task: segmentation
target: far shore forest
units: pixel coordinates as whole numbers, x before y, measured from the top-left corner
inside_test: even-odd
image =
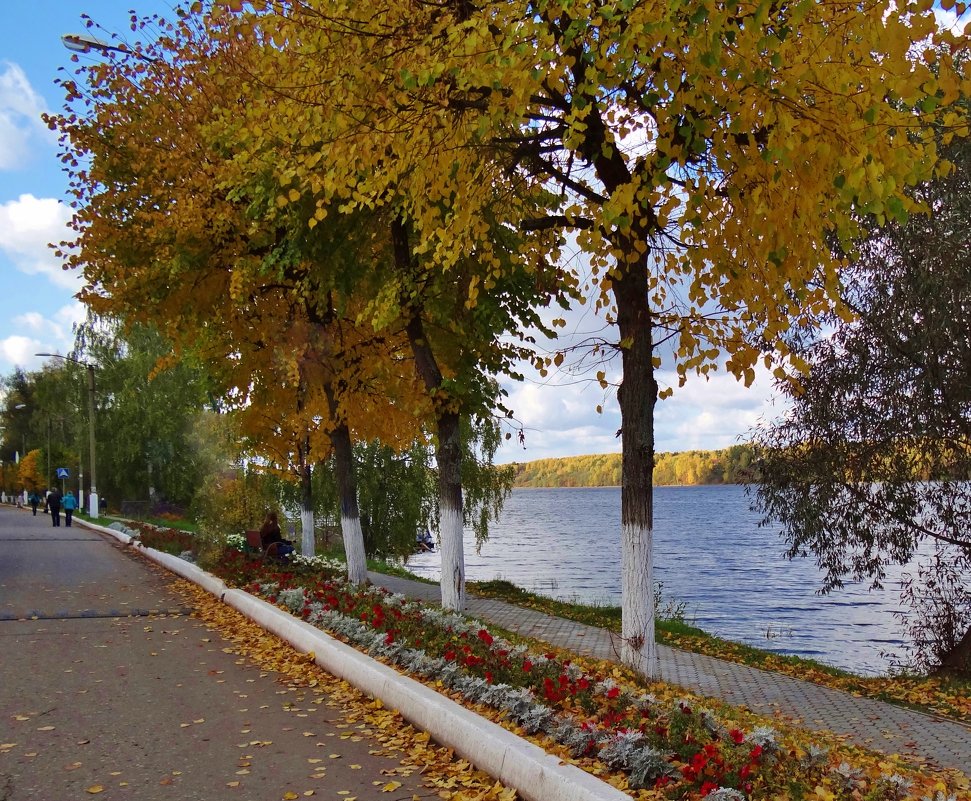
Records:
[[[736,484],[751,481],[754,477],[752,466],[753,447],[743,444],[720,450],[696,450],[673,453],[660,453],[655,456],[654,484],[660,486],[685,485]],[[610,487],[621,485],[621,453],[544,459],[515,464],[514,488],[528,488]]]

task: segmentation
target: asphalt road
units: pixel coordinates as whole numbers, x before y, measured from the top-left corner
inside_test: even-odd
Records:
[[[386,750],[316,689],[286,685],[233,652],[230,644],[190,615],[185,600],[170,588],[171,575],[103,535],[79,526],[54,528],[49,517],[0,506],[0,801],[70,801],[74,799],[270,800],[312,795],[322,799],[403,799],[435,797],[419,776],[400,775],[398,758],[377,754]],[[392,793],[381,791],[391,778],[403,784]]]

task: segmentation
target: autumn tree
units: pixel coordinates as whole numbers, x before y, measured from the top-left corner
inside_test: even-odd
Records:
[[[342,518],[351,580],[364,581],[366,572],[351,462],[351,430],[394,444],[416,429],[415,416],[426,401],[401,399],[415,381],[402,373],[395,330],[372,335],[352,318],[363,282],[348,281],[346,276],[362,276],[375,287],[379,281],[354,264],[372,256],[370,244],[350,239],[374,234],[361,214],[314,229],[314,207],[278,203],[271,170],[280,153],[268,148],[235,164],[233,119],[237,112],[237,86],[227,88],[210,81],[202,67],[217,56],[185,19],[146,51],[125,50],[119,59],[81,71],[85,86],[67,82],[69,102],[87,110],[80,115],[70,113],[52,122],[61,128],[76,177],[78,249],[71,258],[90,282],[85,298],[93,307],[121,315],[131,324],[152,314],[180,349],[203,359],[228,402],[240,410],[264,453],[282,443],[295,450],[304,488],[309,487],[310,464],[333,451],[342,489]],[[195,158],[205,166],[194,173],[185,166]],[[90,169],[79,166],[91,158]]]
[[[845,580],[883,582],[888,564],[907,564],[919,554],[904,598],[914,607],[908,626],[919,667],[971,672],[971,438],[971,235],[966,224],[971,210],[971,145],[959,140],[944,152],[956,167],[951,174],[916,188],[914,196],[929,212],[880,226],[871,218],[844,282],[845,301],[857,315],[852,325],[833,318],[830,336],[819,337],[810,332],[794,332],[794,344],[810,363],[808,374],[779,384],[790,402],[790,411],[780,420],[757,430],[761,482],[755,486],[755,503],[768,520],[780,522],[790,558],[811,553],[824,573],[823,591],[841,586]]]
[[[914,206],[903,189],[935,172],[936,144],[923,132],[932,120],[964,133],[964,114],[950,107],[960,84],[948,58],[939,58],[932,39],[958,49],[962,43],[937,29],[930,3],[696,3],[665,5],[630,0],[566,0],[473,5],[457,2],[419,6],[388,1],[366,6],[333,0],[244,4],[230,0],[216,5],[216,16],[239,12],[229,36],[272,43],[257,81],[278,90],[272,109],[258,110],[258,138],[323,142],[280,170],[293,186],[282,198],[326,204],[336,193],[348,207],[394,205],[436,270],[447,271],[462,252],[483,242],[481,217],[495,189],[514,177],[527,198],[529,186],[558,189],[546,209],[506,206],[502,219],[522,231],[572,230],[590,262],[593,295],[617,324],[616,350],[624,370],[618,396],[622,419],[623,661],[649,674],[655,670],[651,552],[654,407],[660,393],[654,371],[666,360],[680,376],[708,372],[720,364],[748,383],[758,363],[793,359],[783,335],[792,324],[808,324],[838,303],[839,261],[828,242],[854,235],[859,212],[902,217]],[[311,111],[287,114],[283,99],[299,98]],[[321,179],[315,167],[321,157],[338,166]]]
[[[262,3],[252,14],[236,18],[226,15],[219,4],[206,22],[213,37],[224,43],[229,59],[236,55],[235,41],[261,42],[261,54],[223,73],[223,80],[249,87],[244,110],[234,109],[229,139],[242,154],[238,160],[254,182],[260,177],[249,166],[272,146],[272,180],[280,189],[275,198],[281,215],[309,213],[307,230],[329,226],[336,217],[366,214],[385,228],[376,232],[372,260],[359,267],[380,280],[365,313],[376,332],[403,332],[410,346],[413,366],[426,392],[415,413],[433,420],[440,491],[443,605],[456,609],[464,604],[463,520],[461,419],[489,411],[496,401],[489,376],[506,369],[523,350],[503,336],[540,322],[534,306],[561,295],[568,284],[554,264],[558,240],[554,233],[522,239],[508,220],[517,221],[547,200],[545,188],[526,186],[484,150],[466,148],[449,115],[420,121],[427,146],[416,141],[413,124],[383,126],[384,109],[361,93],[389,64],[368,61],[373,54],[369,38],[301,15],[311,7],[288,8]],[[411,11],[402,6],[393,10],[403,23]],[[449,140],[458,144],[458,154],[449,152]],[[348,47],[358,55],[345,59]]]
[[[655,669],[651,551],[654,406],[660,394],[654,371],[666,359],[679,375],[710,372],[724,357],[727,369],[749,382],[759,361],[794,360],[783,335],[792,324],[808,324],[838,303],[839,261],[829,241],[853,236],[860,213],[903,217],[913,205],[903,189],[935,172],[936,143],[923,132],[931,120],[964,133],[964,113],[951,107],[960,83],[949,61],[932,46],[932,37],[954,51],[962,42],[937,30],[930,3],[694,3],[664,6],[633,0],[547,0],[474,6],[457,2],[414,6],[389,0],[365,6],[343,0],[244,3],[226,0],[198,17],[215,46],[157,84],[174,90],[204,63],[222,103],[219,136],[206,124],[207,148],[195,148],[200,167],[189,176],[167,171],[176,197],[195,182],[206,202],[129,199],[146,221],[178,216],[191,237],[210,237],[239,261],[238,240],[226,232],[248,230],[247,206],[229,195],[210,203],[205,186],[240,186],[213,166],[228,159],[285,212],[292,206],[305,210],[308,231],[336,214],[373,211],[384,221],[394,257],[367,312],[372,326],[409,328],[415,363],[433,402],[440,449],[443,507],[454,511],[447,542],[460,543],[461,493],[453,460],[454,418],[470,383],[456,369],[426,358],[429,280],[458,300],[470,312],[491,295],[502,318],[483,329],[474,317],[438,318],[441,328],[481,360],[512,322],[527,322],[532,308],[554,295],[565,274],[543,269],[558,256],[557,232],[571,230],[590,261],[592,294],[617,323],[616,349],[624,371],[618,394],[622,423],[623,661],[649,674]],[[446,605],[461,605],[461,552],[447,554]],[[146,137],[114,170],[142,168],[153,138]],[[527,295],[501,291],[502,278],[536,276]],[[185,107],[201,112],[197,90],[166,109],[186,123]],[[161,67],[148,60],[124,80],[143,87]],[[117,122],[140,125],[126,108],[120,119],[105,117],[98,136]],[[495,245],[510,231],[521,233],[515,251]],[[270,265],[249,250],[256,272]],[[264,237],[280,227],[264,218]]]
[[[41,463],[42,453],[38,448],[27,453],[20,461],[18,465],[17,479],[20,485],[29,492],[40,492],[48,486],[48,482],[44,478],[45,470]]]

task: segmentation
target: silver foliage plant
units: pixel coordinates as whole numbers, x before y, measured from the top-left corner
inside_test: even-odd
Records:
[[[361,621],[326,608],[318,601],[309,601],[304,587],[280,590],[276,582],[258,584],[258,592],[265,597],[276,597],[277,602],[297,616],[308,608],[307,622],[349,641],[373,656],[385,659],[420,677],[432,678],[469,701],[483,704],[503,712],[528,734],[544,733],[566,747],[574,757],[596,756],[611,768],[627,773],[631,789],[651,788],[662,777],[677,778],[681,775],[662,752],[644,743],[640,732],[618,732],[612,735],[578,723],[570,716],[558,714],[537,699],[531,690],[502,684],[491,684],[486,679],[469,675],[456,663],[395,642]],[[370,587],[363,590],[366,594],[405,613],[415,613],[426,624],[461,635],[476,636],[485,626],[479,621],[423,604],[399,594],[388,595],[378,588]],[[663,714],[662,704],[651,694],[637,695],[608,678],[595,683],[594,691],[605,696],[616,688],[619,692],[615,699],[650,714]],[[553,661],[544,654],[531,654],[526,646],[513,644],[500,637],[494,637],[492,649],[505,651],[515,660],[528,659],[540,668]],[[770,754],[778,752],[777,733],[771,727],[761,727],[752,731],[746,739]],[[714,801],[744,801],[744,794],[729,788],[718,788],[706,796]],[[711,711],[701,708],[703,724],[714,734],[727,730]],[[585,675],[580,667],[572,662],[564,668],[571,680],[575,681]],[[691,701],[685,698],[675,703],[675,708],[688,709]]]

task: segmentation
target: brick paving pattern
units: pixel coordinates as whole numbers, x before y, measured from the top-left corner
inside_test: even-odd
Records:
[[[769,716],[777,713],[807,729],[827,731],[846,736],[851,742],[887,753],[906,754],[926,763],[971,773],[971,726],[803,681],[771,672],[661,645],[659,651],[660,677],[665,681]],[[531,637],[584,656],[618,661],[619,641],[611,632],[494,600],[468,596],[466,613],[524,636]],[[371,572],[371,581],[392,591],[433,603],[440,603],[439,586]]]

